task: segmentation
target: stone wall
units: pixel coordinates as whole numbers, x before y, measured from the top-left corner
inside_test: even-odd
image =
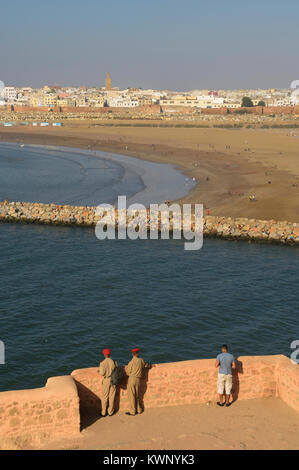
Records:
[[[62,376],[48,379],[45,387],[36,389],[15,391],[0,392],[0,449],[8,449],[35,448],[51,440],[62,437],[79,435],[80,429],[79,399],[77,389],[73,379],[69,376]]]
[[[37,106],[39,107],[23,106],[14,105],[6,108],[6,109],[15,113],[26,113],[30,112],[43,113],[48,112],[50,108],[53,112],[66,113],[76,114],[83,113],[96,113],[94,114],[108,113],[110,112],[120,114],[124,114],[128,113],[133,114],[145,113],[152,114],[159,114],[161,111],[160,105],[149,105],[133,107],[97,107],[85,106],[81,107],[53,106]]]
[[[299,223],[294,223],[285,221],[265,220],[259,220],[243,218],[238,218],[234,219],[227,217],[206,216],[204,219],[204,235],[208,237],[215,237],[227,239],[259,241],[260,242],[272,242],[291,245],[299,244]],[[95,226],[101,217],[95,215],[96,207],[47,204],[14,202],[8,203],[0,202],[0,222],[17,222],[41,224],[64,225]],[[150,213],[148,210],[147,219],[147,227],[149,227],[150,221]],[[127,222],[132,219],[132,214],[127,213]],[[161,227],[160,218],[157,222],[160,229]],[[118,213],[116,210],[116,223],[118,219]],[[172,223],[172,215],[170,218],[170,228]]]
[[[282,355],[277,362],[276,376],[277,386],[277,393],[280,398],[291,407],[299,412],[299,365],[295,364],[288,360]]]
[[[245,113],[256,115],[295,115],[299,113],[299,106],[265,106],[267,107],[259,106],[247,107],[229,108],[225,107],[211,108],[203,108],[182,106],[162,105],[161,108],[162,112],[167,113],[171,112],[175,113],[186,114],[199,113],[207,115],[218,115],[237,114],[241,111]]]
[[[1,108],[5,113],[25,115],[29,113],[35,113],[41,115],[49,112],[50,109],[53,113],[69,115],[87,114],[88,115],[98,115],[110,113],[120,115],[128,115],[133,116],[141,114],[147,115],[159,115],[160,113],[189,114],[196,114],[217,115],[238,114],[242,110],[254,115],[299,115],[299,106],[256,106],[245,108],[228,108],[224,107],[212,108],[205,108],[165,105],[154,104],[127,108],[125,107],[98,107],[86,106],[82,107],[60,106],[40,106],[36,107],[15,105],[3,106]]]
[[[102,380],[97,367],[74,370],[70,376],[56,377],[48,379],[46,386],[38,389],[4,392],[0,393],[0,449],[37,448],[52,440],[79,435],[80,430],[97,419],[101,410],[101,384]],[[141,397],[145,408],[207,403],[217,400],[216,384],[218,371],[215,367],[215,359],[207,359],[158,364],[145,374],[141,386]],[[278,355],[276,356],[261,356],[239,357],[237,361],[237,368],[233,372],[233,388],[232,392],[234,400],[243,400],[259,398],[279,397],[298,413],[299,411],[299,365],[292,363],[286,356]],[[126,386],[127,378],[125,377],[117,392],[116,399],[116,408],[122,412],[128,410],[128,403]]]
[[[145,408],[173,405],[204,403],[217,399],[216,383],[217,379],[217,371],[214,365],[216,360],[197,360],[158,364],[146,373],[142,382],[141,393]],[[275,368],[277,358],[269,357],[245,357],[238,360],[238,370],[234,372],[234,397],[239,399],[260,398],[276,395]],[[78,387],[81,408],[83,412],[96,408],[99,413],[101,405],[101,383],[102,379],[98,372],[98,367],[76,370],[72,374]],[[124,410],[128,409],[128,403],[126,387],[126,379],[119,388],[117,396],[117,408]]]
[[[208,359],[158,364],[144,375],[141,388],[141,397],[146,408],[175,405],[204,403],[217,400],[216,380],[218,371],[215,367],[215,359]],[[238,357],[237,362],[237,368],[233,373],[233,399],[240,400],[259,398],[279,397],[295,410],[299,412],[299,366],[294,364],[285,356],[252,356],[248,357]],[[101,385],[102,379],[96,366],[91,368],[75,370],[71,374],[77,384],[80,401],[81,413],[99,413],[101,409]],[[117,409],[122,410],[128,410],[126,378],[118,389],[116,401]]]

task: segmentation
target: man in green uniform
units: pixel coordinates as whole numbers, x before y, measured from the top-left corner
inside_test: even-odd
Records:
[[[151,368],[151,365],[147,363],[141,358],[140,359],[139,354],[140,348],[135,348],[131,350],[132,354],[132,359],[126,367],[126,372],[128,376],[128,384],[127,384],[129,403],[130,407],[130,411],[125,414],[135,417],[136,413],[141,414],[143,410],[139,394],[140,390],[140,385],[144,370]]]
[[[102,351],[105,358],[100,364],[99,373],[103,376],[102,387],[102,408],[101,413],[102,417],[107,416],[107,407],[108,409],[108,415],[111,416],[114,414],[114,403],[116,391],[116,386],[111,383],[111,375],[114,369],[118,366],[117,362],[110,358],[111,353],[110,349],[105,349]]]

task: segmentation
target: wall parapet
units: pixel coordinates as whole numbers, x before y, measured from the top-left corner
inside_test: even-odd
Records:
[[[145,408],[189,404],[199,404],[217,400],[217,393],[216,384],[218,371],[215,367],[215,359],[204,359],[178,362],[157,364],[155,368],[148,371],[142,381],[141,390],[141,397]],[[237,358],[237,368],[233,372],[233,389],[232,394],[234,400],[242,400],[278,396],[299,412],[299,393],[296,389],[296,382],[299,386],[299,367],[291,363],[289,359],[284,356],[250,356]],[[77,384],[80,401],[81,413],[101,413],[101,385],[102,379],[96,366],[91,368],[74,370],[71,374]],[[126,388],[126,379],[118,388],[116,399],[116,409],[125,410],[129,407]],[[287,379],[282,372],[285,368],[288,372]],[[288,389],[292,390],[288,400]]]
[[[90,425],[93,420],[98,418],[101,409],[102,379],[98,372],[98,367],[73,370],[70,376],[65,376],[49,378],[45,387],[36,389],[0,392],[0,449],[23,449],[38,448],[50,441],[79,435],[80,429],[85,428],[84,423]],[[141,397],[145,408],[207,403],[217,400],[216,380],[218,371],[215,367],[215,358],[158,364],[147,372],[142,380],[141,389]],[[252,356],[238,357],[236,369],[233,373],[233,388],[232,393],[234,400],[244,400],[262,398],[278,397],[299,414],[299,365],[292,363],[290,359],[282,355],[275,356]],[[118,387],[116,397],[116,410],[127,410],[129,406],[126,387],[127,379]]]
[[[0,393],[0,449],[25,449],[35,448],[51,440],[67,436],[74,436],[79,434],[80,429],[79,399],[76,384],[71,376],[50,377],[44,387],[35,389],[8,391]]]
[[[276,243],[292,245],[299,245],[299,223],[295,223],[286,221],[264,220],[260,220],[244,218],[237,218],[214,216],[204,216],[204,223],[203,228],[205,236],[237,240],[247,240],[261,242]],[[5,202],[0,202],[0,222],[6,222],[57,225],[72,225],[92,227],[102,218],[96,215],[96,207],[86,206],[76,206],[52,204],[17,202]],[[150,212],[148,209],[147,216],[147,228],[149,231],[150,225]],[[127,223],[134,217],[127,210],[126,217]],[[115,210],[115,219],[117,227],[118,216],[121,211]],[[172,225],[172,214],[170,214],[170,232]],[[161,217],[158,221],[158,231],[161,223]],[[194,215],[191,226],[194,230]]]

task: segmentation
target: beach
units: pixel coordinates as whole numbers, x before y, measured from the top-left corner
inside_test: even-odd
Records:
[[[186,179],[183,173],[172,165],[152,162],[124,155],[96,150],[72,148],[63,146],[30,145],[0,142],[0,171],[1,177],[0,200],[62,204],[90,206],[106,203],[114,205],[118,203],[118,196],[125,196],[128,204],[138,203],[147,206],[154,203],[160,203],[167,199],[172,199],[183,197],[196,185],[190,178]]]
[[[298,157],[299,149],[299,131],[284,129],[233,129],[174,127],[151,127],[155,121],[142,122],[142,128],[137,121],[114,121],[112,125],[97,125],[91,121],[68,121],[60,128],[33,128],[29,126],[17,126],[10,128],[1,128],[0,134],[2,142],[17,142],[29,144],[51,145],[99,150],[127,155],[157,163],[170,163],[180,170],[189,178],[195,178],[197,185],[188,195],[178,200],[179,203],[203,203],[206,210],[210,215],[262,219],[288,220],[294,222],[299,220],[298,207],[299,185]]]

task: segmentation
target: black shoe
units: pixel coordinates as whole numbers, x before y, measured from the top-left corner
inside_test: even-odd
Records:
[[[231,406],[232,402],[228,403],[226,403],[225,406],[227,407]]]
[[[220,403],[218,400],[217,404],[218,406],[222,407],[226,404],[224,403]]]
[[[135,416],[136,414],[137,413],[133,414],[129,413],[131,412],[127,412],[124,414],[131,416]]]

